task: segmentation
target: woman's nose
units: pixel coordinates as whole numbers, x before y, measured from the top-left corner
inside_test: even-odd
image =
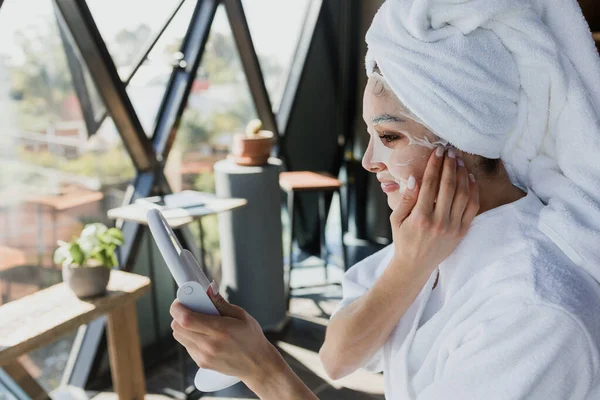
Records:
[[[381,162],[375,161],[373,159],[373,153],[372,148],[370,143],[362,159],[362,164],[363,168],[370,172],[375,173],[381,172],[386,169],[386,165]]]

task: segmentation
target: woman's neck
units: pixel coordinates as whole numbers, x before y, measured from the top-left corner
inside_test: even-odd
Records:
[[[478,214],[480,214],[490,210],[516,201],[526,196],[526,192],[517,187],[512,184],[504,167],[501,164],[499,173],[491,177],[485,176],[476,177],[479,188],[480,202],[480,208]]]

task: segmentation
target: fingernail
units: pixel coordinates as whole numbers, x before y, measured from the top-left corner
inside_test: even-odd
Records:
[[[471,182],[475,183],[475,178],[473,174],[471,172],[469,175],[469,180],[470,178]]]
[[[217,283],[213,280],[210,285],[211,290],[214,295],[218,295],[219,293],[219,289]]]
[[[464,167],[465,163],[464,165],[464,162],[460,157],[457,161],[458,166],[460,167]]]
[[[414,190],[416,185],[416,179],[411,175],[408,180],[408,182],[407,186],[410,191]]]
[[[436,150],[436,156],[440,158],[443,156],[444,152],[444,148],[442,147],[438,147]]]
[[[453,149],[449,149],[448,153],[448,157],[454,159],[456,158],[456,153]]]

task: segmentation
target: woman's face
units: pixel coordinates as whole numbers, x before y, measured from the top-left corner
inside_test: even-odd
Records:
[[[370,77],[364,93],[363,104],[363,117],[367,126],[369,135],[369,144],[362,161],[363,167],[369,171],[377,174],[377,178],[381,183],[382,190],[387,194],[389,207],[395,209],[400,202],[402,192],[406,187],[408,180],[411,175],[421,184],[422,179],[429,157],[437,146],[447,144],[422,125],[414,120],[409,112],[391,91],[386,89],[382,90],[382,83],[376,78]]]

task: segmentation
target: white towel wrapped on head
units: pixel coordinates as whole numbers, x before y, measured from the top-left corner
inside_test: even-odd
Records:
[[[387,0],[377,14],[367,34],[367,70],[377,64],[389,86],[405,106],[437,134],[461,150],[489,158],[501,158],[514,182],[520,186],[531,188],[547,206],[541,212],[539,227],[578,265],[600,280],[600,60],[589,30],[577,2],[572,0]]]

